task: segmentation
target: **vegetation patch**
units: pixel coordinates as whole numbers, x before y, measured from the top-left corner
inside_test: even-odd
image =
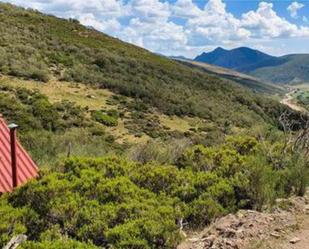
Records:
[[[290,153],[283,158],[280,153],[280,144],[272,145],[267,142],[266,146],[276,149],[271,156],[264,152],[265,144],[252,137],[242,136],[238,137],[229,137],[222,146],[206,147],[200,145],[188,148],[176,158],[174,165],[160,164],[154,162],[146,163],[133,163],[122,157],[112,156],[100,158],[73,158],[59,164],[56,170],[42,171],[39,178],[18,189],[14,193],[2,196],[0,204],[1,224],[0,246],[4,245],[13,234],[26,233],[30,239],[23,248],[39,248],[52,242],[70,246],[75,245],[81,248],[111,247],[120,248],[173,248],[181,241],[180,228],[185,223],[187,228],[198,228],[210,223],[213,219],[241,208],[254,208],[259,210],[266,204],[273,203],[277,197],[284,197],[292,193],[296,193],[307,184],[294,176],[300,174],[304,177],[308,177],[308,168],[304,165],[301,157]]]
[[[108,114],[104,113],[101,111],[96,111],[92,112],[92,118],[96,121],[107,126],[117,126],[118,124],[118,117],[112,114]]]

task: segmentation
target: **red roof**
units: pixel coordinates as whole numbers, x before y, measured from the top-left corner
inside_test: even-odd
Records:
[[[0,115],[0,193],[9,192],[13,191],[12,176],[11,153],[10,135],[10,131],[5,121]],[[27,182],[28,180],[37,176],[38,169],[36,165],[31,158],[18,141],[16,145],[17,169],[17,187]]]

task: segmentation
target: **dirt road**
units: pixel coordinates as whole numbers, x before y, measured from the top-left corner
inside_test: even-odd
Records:
[[[279,102],[283,104],[284,104],[290,107],[291,109],[302,112],[307,112],[307,110],[301,106],[300,106],[296,103],[295,102],[293,97],[294,91],[287,93],[284,98]]]

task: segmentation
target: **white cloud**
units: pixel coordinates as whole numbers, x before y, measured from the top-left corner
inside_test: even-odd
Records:
[[[188,34],[191,38],[190,43],[195,45],[208,44],[214,44],[219,42],[224,43],[230,41],[239,40],[243,40],[249,38],[250,32],[240,27],[240,21],[231,14],[226,11],[226,7],[224,3],[220,0],[209,0],[204,9],[201,15],[196,16],[188,20],[186,27],[188,32]]]
[[[291,2],[291,6],[290,4],[287,9],[290,14],[291,17],[296,19],[297,17],[298,19],[298,11],[303,8],[305,7],[305,5],[301,3],[297,2],[293,2],[292,4]]]
[[[184,18],[188,18],[197,17],[203,14],[202,10],[197,7],[192,1],[193,0],[177,0],[177,2],[171,7],[173,12],[173,15],[177,17]]]
[[[172,14],[171,6],[166,2],[164,3],[158,0],[132,0],[127,4],[128,12],[128,17],[131,18],[128,24],[123,26],[121,31],[119,32],[118,37],[124,40],[149,49],[156,52],[165,53],[169,53],[169,52],[186,46],[187,38],[183,26],[175,24],[175,23],[169,20]]]
[[[121,39],[160,53],[173,54],[191,54],[220,45],[230,47],[242,45],[261,44],[267,42],[267,48],[271,48],[270,41],[275,45],[275,39],[298,39],[309,36],[309,29],[307,17],[303,17],[303,25],[297,25],[278,15],[274,9],[274,3],[260,2],[257,9],[252,10],[237,17],[228,11],[224,0],[210,0],[202,7],[198,7],[194,0],[178,0],[171,2],[164,0],[48,0],[0,0],[27,7],[35,8],[41,11],[66,18],[76,18],[83,24],[94,28]],[[287,8],[293,18],[297,18],[299,9],[303,8],[303,4],[294,2]]]
[[[158,22],[167,21],[167,20],[171,14],[168,3],[163,3],[158,0],[131,0],[127,5],[127,6],[129,10],[129,15],[133,17],[134,18],[138,18],[146,22]]]
[[[114,19],[104,20],[100,20],[97,18],[91,13],[86,13],[88,14],[82,14],[75,16],[83,25],[92,27],[97,30],[100,30],[107,33],[116,35],[117,32],[121,29],[121,25],[118,21],[117,19],[113,18]]]
[[[168,53],[174,50],[182,48],[186,46],[187,40],[183,27],[170,22],[163,21],[154,23],[146,22],[141,21],[139,18],[135,18],[130,21],[129,25],[122,30],[119,37],[127,41],[146,48],[150,48],[154,51],[162,53]]]
[[[255,11],[250,11],[242,15],[242,19],[241,20],[242,24],[241,26],[247,30],[251,31],[251,37],[256,38],[263,38],[298,37],[305,36],[303,37],[309,36],[309,27],[299,27],[296,25],[289,22],[284,18],[278,16],[276,12],[273,9],[273,4],[271,3],[261,2],[257,10]]]

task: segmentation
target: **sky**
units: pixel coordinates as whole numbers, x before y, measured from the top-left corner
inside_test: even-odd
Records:
[[[157,53],[177,56],[181,55],[192,58],[201,53],[210,51],[219,46],[229,49],[241,46],[245,46],[261,50],[274,55],[281,55],[293,53],[309,53],[309,0],[303,1],[276,0],[163,0],[29,0],[0,0],[28,8],[36,9],[42,12],[65,18],[77,18],[81,23],[130,43],[140,46]]]

